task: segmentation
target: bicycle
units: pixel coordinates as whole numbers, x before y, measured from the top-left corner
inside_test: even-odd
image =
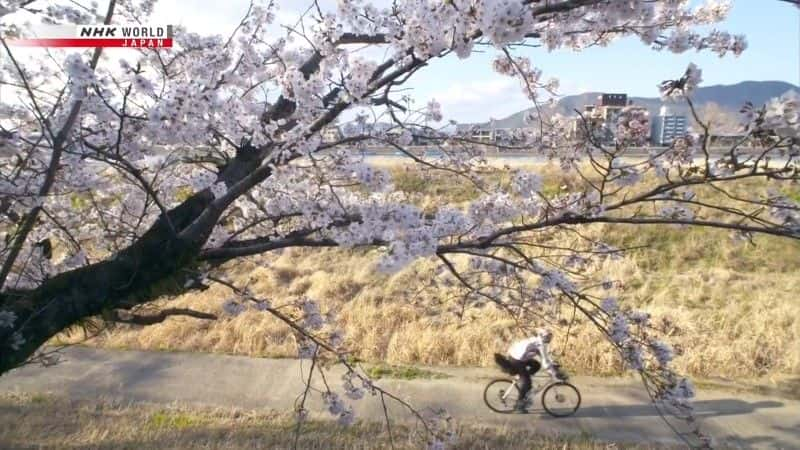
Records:
[[[533,396],[541,391],[542,406],[547,413],[555,417],[567,417],[574,414],[579,409],[581,402],[581,396],[579,391],[575,386],[568,382],[568,377],[560,369],[558,365],[554,365],[545,373],[539,372],[532,377],[532,386],[525,401],[532,401]],[[512,413],[519,397],[518,376],[513,379],[503,378],[494,379],[489,382],[484,390],[484,401],[491,410],[500,413]]]

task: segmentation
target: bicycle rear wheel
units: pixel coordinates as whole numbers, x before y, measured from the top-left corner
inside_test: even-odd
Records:
[[[566,417],[575,413],[581,405],[581,397],[577,388],[569,383],[564,381],[552,383],[546,388],[542,394],[542,404],[545,410],[551,415],[555,417]]]
[[[493,411],[500,413],[509,413],[514,410],[519,394],[518,388],[512,380],[506,379],[495,379],[488,383],[484,391],[484,400],[487,406]]]

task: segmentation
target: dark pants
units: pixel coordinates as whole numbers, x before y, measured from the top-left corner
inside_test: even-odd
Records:
[[[531,389],[531,376],[535,374],[540,369],[541,365],[538,361],[534,360],[522,361],[516,359],[510,356],[508,359],[514,374],[519,376],[520,381],[519,386],[520,395],[519,399],[520,405],[525,400],[528,393]]]

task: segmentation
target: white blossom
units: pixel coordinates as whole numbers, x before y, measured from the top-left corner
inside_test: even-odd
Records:
[[[210,189],[215,199],[221,198],[227,191],[227,187],[224,182],[220,181],[212,185]]]
[[[302,339],[298,344],[298,359],[310,359],[314,358],[318,350],[319,346],[315,343],[307,339]]]
[[[0,313],[0,328],[12,328],[17,318],[16,314],[12,311],[2,310]]]
[[[673,352],[671,348],[666,344],[660,341],[655,341],[650,344],[656,358],[658,362],[661,366],[666,366],[672,361],[673,357]]]
[[[272,1],[254,5],[232,36],[200,35],[177,25],[172,52],[136,52],[118,62],[103,57],[90,65],[90,51],[47,59],[20,54],[22,76],[13,64],[0,64],[0,77],[19,104],[0,104],[2,152],[12,156],[0,166],[0,195],[10,203],[2,218],[40,213],[2,289],[35,289],[57,274],[85,267],[89,262],[82,245],[102,262],[111,261],[144,236],[167,228],[194,244],[201,260],[257,244],[304,243],[375,248],[378,270],[399,271],[417,260],[449,256],[445,249],[470,250],[469,258],[454,257],[452,270],[476,286],[464,295],[465,306],[482,306],[489,298],[503,307],[521,305],[543,313],[560,309],[561,299],[601,287],[608,291],[626,281],[597,283],[606,256],[619,257],[619,250],[595,241],[544,256],[501,261],[498,251],[528,240],[531,251],[586,222],[638,218],[694,222],[707,210],[697,207],[705,190],[665,190],[660,198],[635,201],[655,173],[656,182],[722,177],[752,169],[731,156],[701,167],[694,160],[704,155],[704,136],[690,133],[665,150],[652,151],[643,163],[627,163],[625,151],[646,141],[650,121],[644,108],[626,107],[614,124],[573,139],[570,119],[561,115],[524,114],[527,127],[502,138],[497,144],[523,149],[558,164],[567,180],[574,178],[590,156],[608,183],[578,190],[571,181],[553,190],[529,170],[506,171],[490,166],[484,149],[469,145],[470,131],[451,134],[439,101],[416,104],[401,85],[448,53],[469,58],[477,43],[487,43],[502,51],[491,63],[496,73],[516,81],[528,100],[546,108],[558,85],[527,58],[515,55],[518,41],[534,42],[548,50],[581,50],[633,35],[654,49],[676,52],[695,50],[738,55],[748,46],[744,38],[709,26],[726,18],[729,2],[707,2],[626,0],[596,4],[510,0],[408,0],[388,6],[360,0],[338,0],[335,10],[312,11],[287,28],[279,26]],[[658,395],[681,405],[693,392],[690,385],[671,377],[669,346],[648,334],[649,315],[621,308],[618,299],[607,296],[593,314],[632,369],[652,371],[667,388]],[[438,151],[442,157],[424,157],[423,184],[444,173],[476,193],[449,204],[432,205],[416,193],[397,188],[391,172],[372,165],[358,150],[380,141],[408,147],[418,141]],[[764,105],[745,106],[745,132],[775,146],[775,153],[792,168],[800,154],[793,140],[800,136],[800,101],[790,94]],[[298,357],[308,359],[323,351],[310,334],[339,350],[345,340],[329,312],[323,313],[317,302],[302,297],[291,314],[298,327]],[[755,223],[774,222],[781,233],[800,233],[798,204],[783,191],[752,199],[768,207]],[[701,69],[691,63],[681,78],[661,84],[662,95],[674,101],[691,95],[702,81]],[[99,13],[51,4],[38,11],[45,23],[91,23]],[[432,422],[431,447],[447,444],[449,416],[440,410],[425,417]],[[246,296],[224,302],[222,310],[233,317],[249,308],[262,311],[270,309],[269,300],[256,301]],[[352,374],[343,380],[343,397],[355,400],[377,388]],[[153,1],[124,4],[124,15],[113,19],[147,22]],[[329,410],[341,423],[353,423],[352,409],[332,392],[324,399]],[[45,183],[55,137],[68,145],[51,180]],[[321,135],[338,126],[352,143],[334,146]],[[51,261],[38,244],[52,238],[62,262]],[[454,293],[465,286],[445,268],[442,283]],[[16,314],[0,310],[0,330],[15,326]],[[589,139],[602,132],[614,139],[613,148],[601,147]],[[193,212],[170,215],[178,229],[164,226],[163,209]],[[19,350],[25,338],[16,332],[4,344]],[[17,14],[19,1],[0,7],[0,16]],[[10,36],[27,36],[29,25],[9,27]],[[205,284],[202,279],[187,283],[186,290]],[[45,105],[47,118],[38,117],[37,105]],[[226,187],[247,186],[241,196]],[[38,191],[46,184],[53,186],[46,194]],[[586,119],[599,120],[599,111]]]
[[[616,344],[621,345],[629,339],[630,335],[629,323],[625,316],[620,313],[616,313],[613,318],[609,332],[611,340]]]
[[[442,120],[443,116],[442,117],[441,105],[435,100],[431,100],[427,103],[425,115],[426,119],[434,122],[438,122]]]
[[[604,311],[610,314],[616,313],[619,309],[618,303],[616,297],[606,297],[601,303],[600,307]]]
[[[12,350],[18,350],[24,345],[26,341],[20,332],[14,332],[11,336],[9,341],[9,345]]]
[[[229,299],[224,302],[222,306],[223,311],[227,314],[231,316],[236,316],[240,314],[246,310],[246,306],[245,306],[237,301]]]

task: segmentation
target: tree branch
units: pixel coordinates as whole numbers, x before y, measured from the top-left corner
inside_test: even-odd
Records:
[[[206,320],[215,320],[219,318],[214,314],[194,310],[186,308],[170,308],[159,311],[157,314],[143,315],[131,313],[123,310],[112,310],[103,317],[112,322],[146,326],[164,322],[168,317],[179,316],[183,316]]]

